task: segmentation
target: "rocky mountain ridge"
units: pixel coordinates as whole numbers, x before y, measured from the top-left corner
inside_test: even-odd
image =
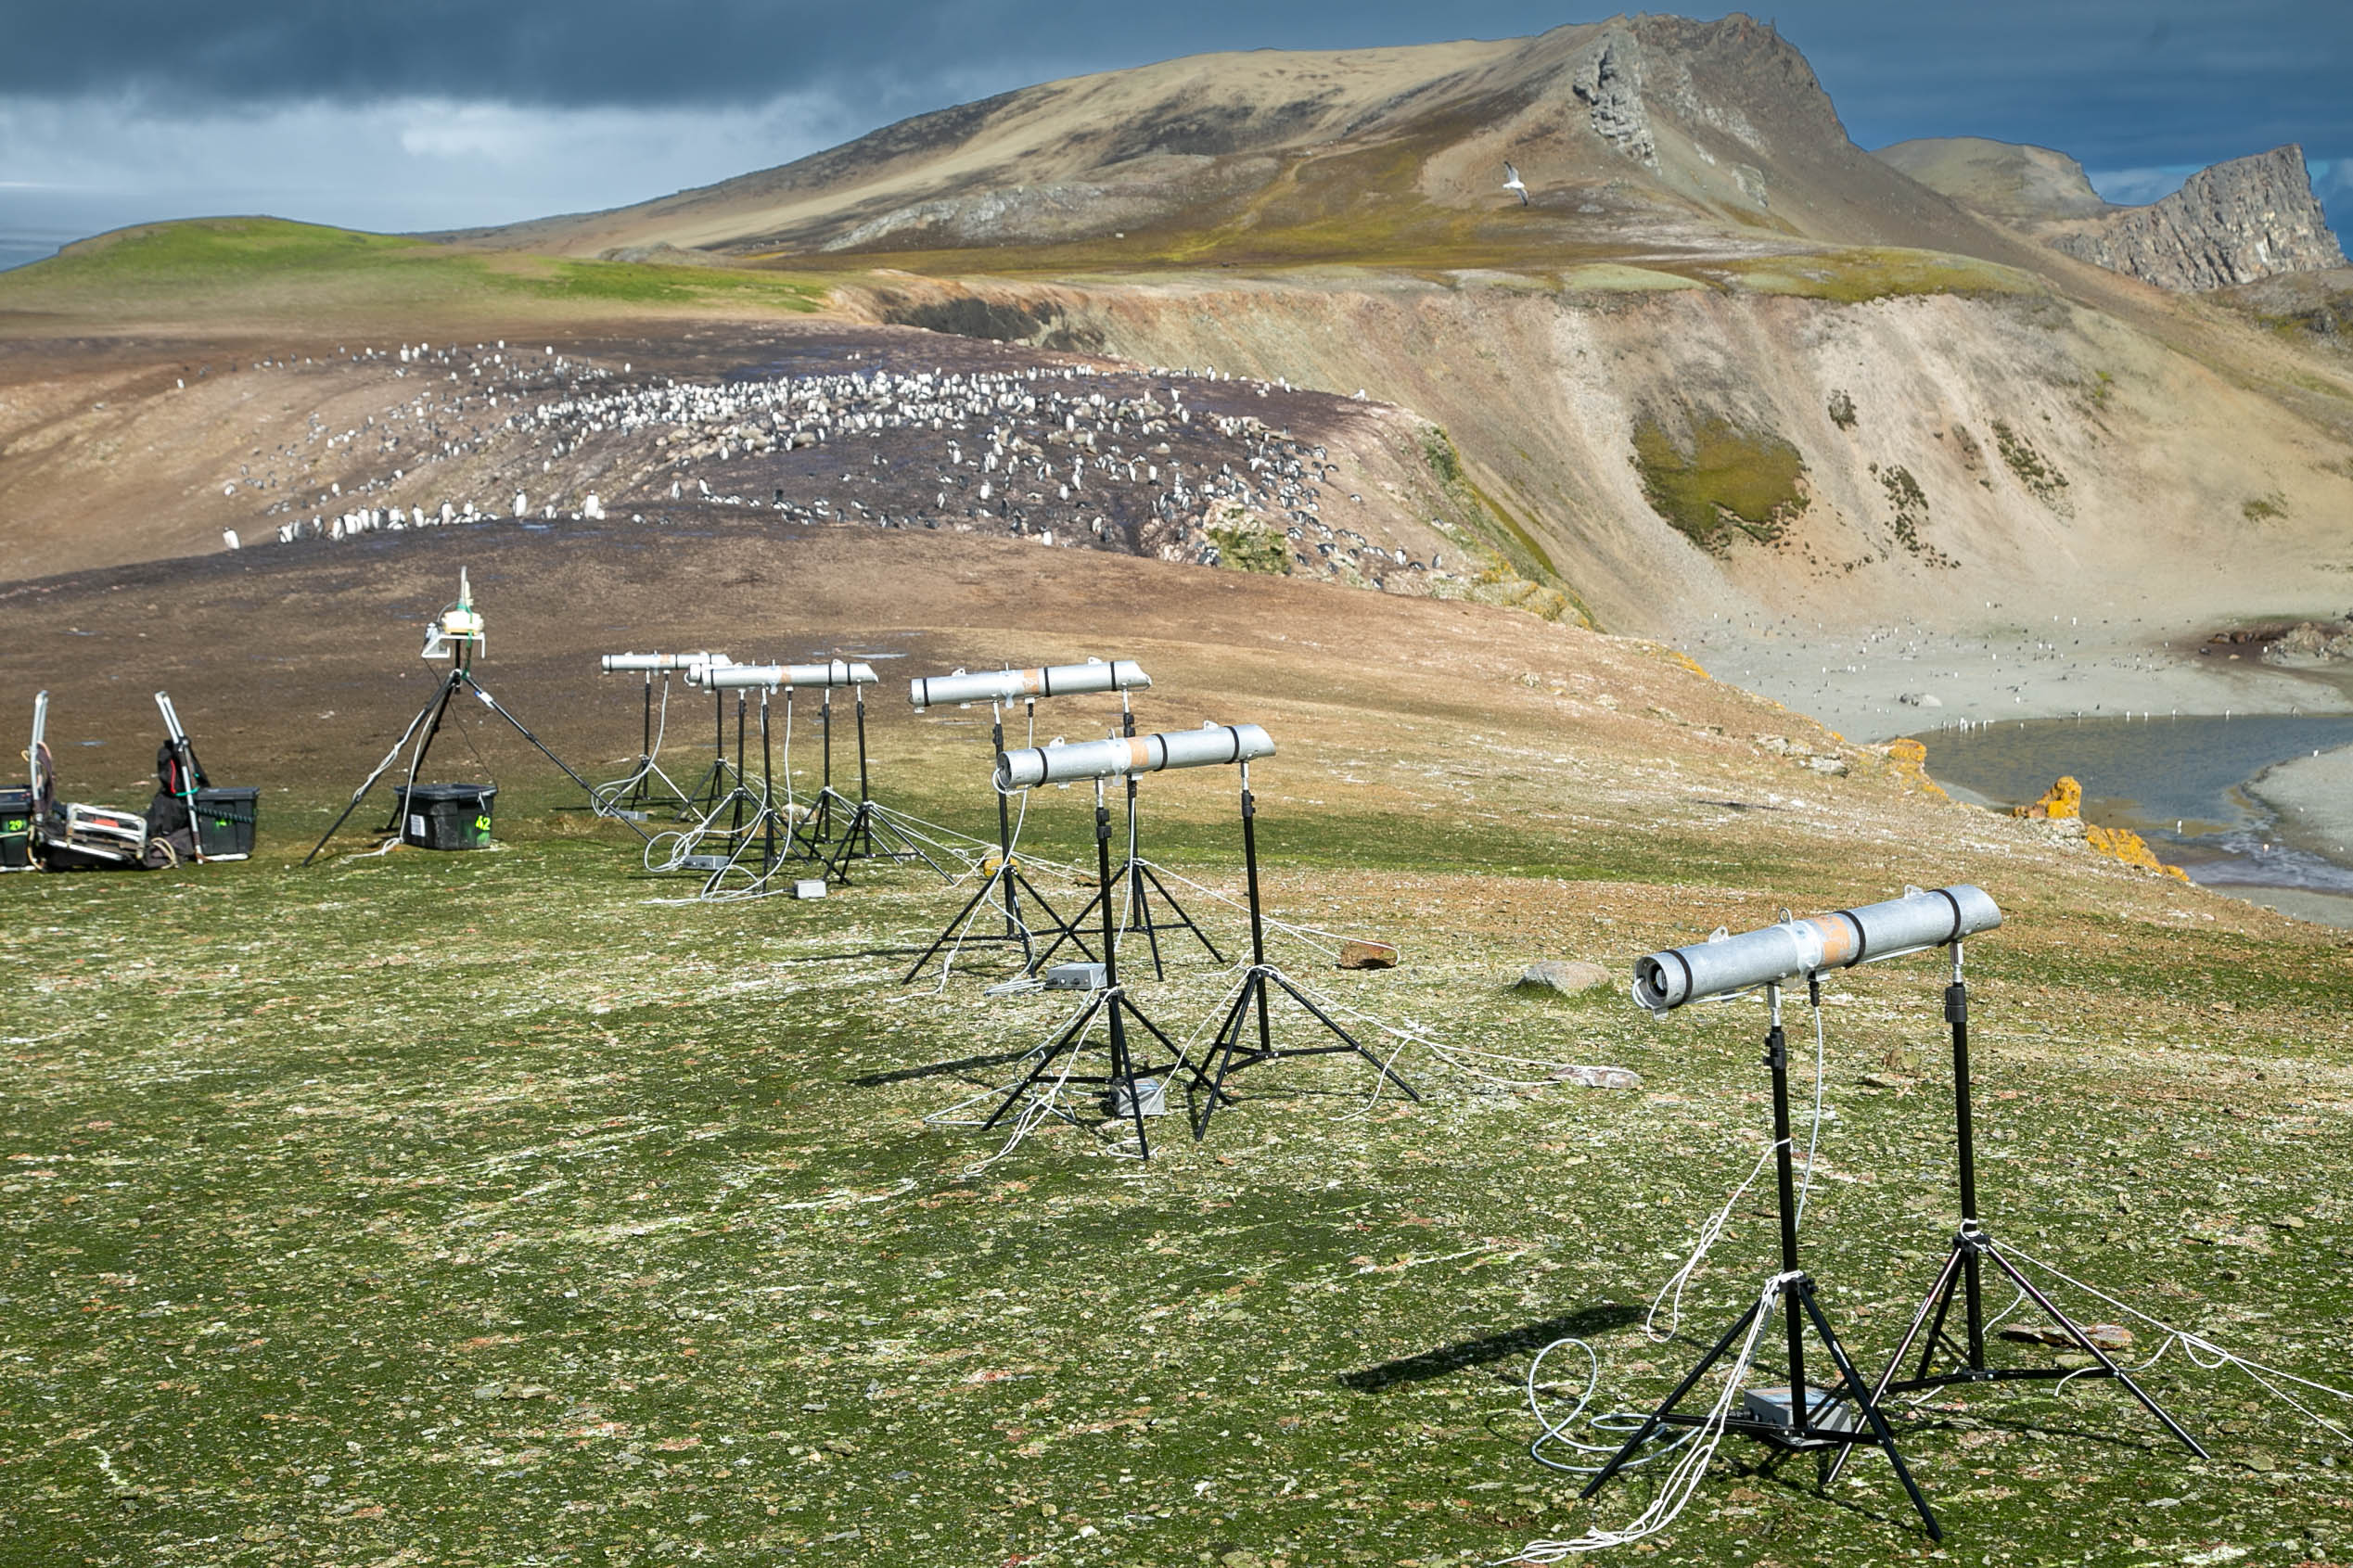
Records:
[[[2187,293],[2249,284],[2270,277],[2344,267],[2347,260],[2311,187],[2300,147],[2293,144],[2211,166],[2192,176],[2181,189],[2148,206],[2114,206],[2098,196],[2078,161],[2048,148],[1964,137],[1914,140],[1879,149],[1877,157],[1963,205],[2020,229],[2067,254],[2168,290]]]
[[[2257,155],[2214,165],[2192,176],[2181,189],[2147,207],[2114,210],[2081,229],[2052,236],[2050,243],[2070,254],[2169,289],[2195,291],[2244,284],[2284,273],[2317,271],[2344,266],[2347,259],[2311,187],[2300,147],[2289,145]]]

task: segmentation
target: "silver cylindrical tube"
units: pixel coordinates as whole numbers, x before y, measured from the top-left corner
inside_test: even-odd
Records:
[[[837,660],[814,664],[794,664],[783,666],[786,685],[802,688],[841,687],[876,683],[879,678],[868,663]]]
[[[691,668],[687,673],[690,683],[710,690],[750,688],[774,689],[786,683],[786,667],[775,665],[730,664]]]
[[[1246,724],[1237,726],[1206,725],[1200,729],[1017,750],[1003,754],[996,764],[995,782],[1000,791],[1173,769],[1234,764],[1273,755],[1276,746],[1260,725]]]
[[[1646,1009],[1658,1013],[1690,1002],[1937,947],[1999,926],[2002,916],[1991,898],[1975,886],[1959,885],[1804,920],[1790,920],[1756,930],[1647,955],[1634,964],[1634,999]]]
[[[684,654],[637,653],[609,654],[602,656],[602,669],[607,672],[666,671],[684,670],[699,664],[728,662],[725,656],[699,652]]]
[[[1017,699],[1149,688],[1152,681],[1134,660],[1090,660],[1082,664],[953,674],[910,680],[912,704],[918,711],[933,705],[1009,701]]]

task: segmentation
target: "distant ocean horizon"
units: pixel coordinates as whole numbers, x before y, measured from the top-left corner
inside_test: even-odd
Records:
[[[60,249],[83,236],[64,231],[0,229],[0,272],[47,259]]]

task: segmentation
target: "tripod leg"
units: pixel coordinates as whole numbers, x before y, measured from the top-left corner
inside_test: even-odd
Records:
[[[1272,974],[1276,983],[1329,1030],[1367,1060],[1411,1099],[1419,1102],[1419,1095],[1385,1063],[1375,1055],[1277,970]]]
[[[1148,862],[1141,862],[1143,873],[1161,899],[1178,917],[1174,924],[1191,932],[1209,954],[1214,963],[1223,964],[1224,961],[1221,952],[1207,934],[1170,892]]]
[[[447,701],[447,682],[442,689],[419,710],[393,746],[352,797],[346,807],[302,861],[307,867],[354,812],[367,794],[394,762],[421,725]]]
[[[1665,1424],[1665,1420],[1702,1380],[1708,1370],[1724,1356],[1763,1308],[1762,1301],[1753,1301],[1711,1348],[1608,1461],[1595,1473],[1579,1493],[1580,1498],[1590,1498],[1634,1456],[1639,1447]]]
[[[1046,1075],[1065,1050],[1076,1051],[1086,1028],[1104,1006],[1103,996],[1099,994],[1068,1025],[1047,1045],[1030,1072],[1010,1091],[982,1126],[983,1130],[993,1128],[1007,1112]]]
[[[1997,1246],[1989,1244],[1985,1249],[2006,1276],[2024,1292],[2086,1352],[2095,1358],[2109,1376],[2118,1381],[2168,1431],[2200,1459],[2209,1458],[2206,1450],[2038,1287],[2009,1261]]]
[[[1234,1102],[1221,1090],[1244,1026],[1247,1012],[1255,994],[1263,1011],[1262,978],[1255,974],[1245,980],[1195,1075],[1196,1084],[1207,1080],[1209,1060],[1215,1058],[1219,1063],[1214,1079],[1207,1082],[1209,1096],[1194,1128],[1196,1142],[1204,1139],[1208,1122],[1221,1100]]]
[[[1124,1085],[1130,1101],[1130,1111],[1144,1159],[1148,1161],[1150,1154],[1148,1136],[1142,1106],[1142,1095],[1127,1042],[1123,1015],[1130,1007],[1121,991],[1106,992],[1109,999],[1107,1027],[1109,1036],[1110,1073],[1115,1098],[1119,1086]]]
[[[464,677],[484,704],[507,723],[583,790],[593,801],[599,799],[595,787],[549,748],[527,727],[502,705],[467,672]],[[650,843],[652,838],[635,822],[626,818],[620,818],[642,840]]]
[[[1027,968],[1034,972],[1065,940],[1073,944],[1083,957],[1090,962],[1099,962],[1098,956],[1088,944],[1082,924],[1083,911],[1080,921],[1065,920],[1030,881],[1017,869],[1012,874],[1023,894],[1038,906],[1044,918],[1043,924],[1057,932],[1055,942],[1042,952],[1031,951]],[[1030,945],[1027,938],[1029,928],[1025,925],[1025,951],[1030,951]]]
[[[1157,924],[1152,916],[1139,862],[1132,861],[1125,873],[1129,901],[1130,929],[1142,929],[1146,937],[1148,950],[1154,964],[1156,979],[1165,979],[1165,968],[1157,936]]]
[[[1043,965],[1067,939],[1080,942],[1081,951],[1085,950],[1083,940],[1078,934],[1086,925],[1088,915],[1097,910],[1100,901],[1107,893],[1100,888],[1081,909],[1074,919],[1064,924],[1063,930],[1037,959],[1037,964]]]
[[[1923,1521],[1931,1540],[1941,1540],[1941,1529],[1930,1507],[1904,1462],[1875,1397],[1865,1391],[1862,1379],[1848,1358],[1814,1296],[1810,1281],[1801,1281],[1798,1292],[1818,1335],[1870,1426],[1878,1446],[1889,1459],[1899,1479]],[[1792,1388],[1793,1418],[1800,1402],[1810,1397],[1807,1392]]]
[[[1883,1398],[1913,1344],[1917,1341],[1933,1310],[1940,1326],[1955,1288],[1963,1249],[1957,1246],[1950,1251],[1940,1272],[1921,1303],[1906,1331],[1873,1387],[1872,1396],[1874,1402]],[[1824,1485],[1835,1481],[1853,1451],[1851,1446],[1843,1448],[1832,1462],[1822,1479]],[[1933,1357],[1935,1330],[1930,1332],[1929,1355]],[[1925,1361],[1920,1376],[1926,1377]]]
[[[919,973],[946,947],[978,908],[995,889],[1004,873],[1002,866],[960,910],[934,941],[914,963],[902,980],[902,985],[912,983]]]

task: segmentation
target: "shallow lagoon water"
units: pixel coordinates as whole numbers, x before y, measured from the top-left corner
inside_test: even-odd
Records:
[[[1940,729],[1914,735],[1927,747],[1927,771],[1939,784],[1990,805],[2003,808],[2034,802],[2064,773],[2083,786],[2087,820],[2140,832],[2162,858],[2181,866],[2194,881],[2332,924],[2353,923],[2353,848],[2328,844],[2290,845],[2280,840],[2278,815],[2248,787],[2267,767],[2293,759],[2353,745],[2353,717],[2283,715],[2188,716],[2036,720]],[[2274,900],[2268,889],[2299,896]]]

